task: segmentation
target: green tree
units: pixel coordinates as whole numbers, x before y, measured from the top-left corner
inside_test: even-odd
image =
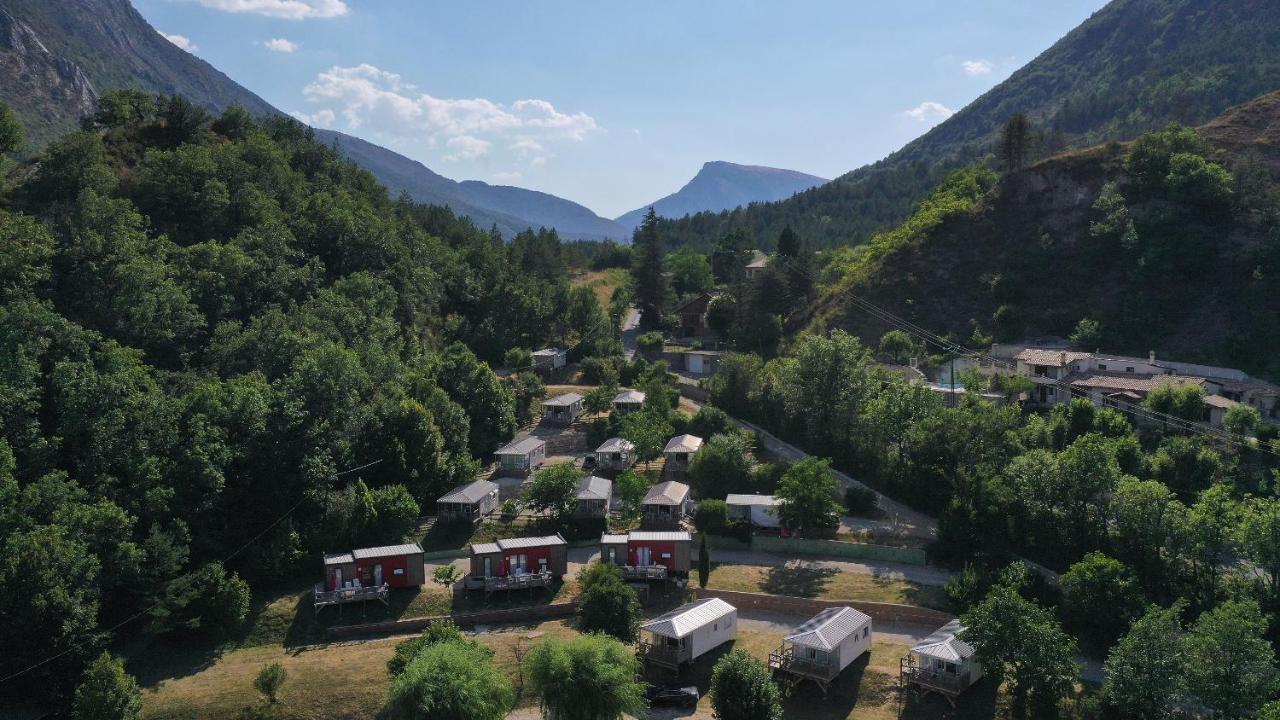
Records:
[[[751,488],[751,464],[749,456],[749,441],[740,433],[734,432],[729,434],[722,434],[711,437],[693,458],[688,467],[688,482],[699,498],[723,499],[729,493],[748,492]]]
[[[468,446],[472,455],[485,456],[513,437],[516,427],[515,399],[487,364],[482,362],[466,346],[455,342],[447,348],[441,362],[438,381],[451,398],[463,408],[470,423]]]
[[[549,638],[537,646],[523,662],[532,690],[540,699],[543,715],[548,720],[619,720],[627,715],[639,716],[645,709],[644,684],[638,681],[639,664],[633,652],[620,642],[604,635],[586,635],[570,641]]]
[[[587,392],[584,397],[583,405],[586,412],[595,415],[602,414],[609,411],[612,407],[613,398],[617,395],[617,387],[601,385]]]
[[[1262,420],[1258,409],[1249,405],[1238,403],[1228,408],[1223,417],[1223,426],[1227,431],[1237,435],[1250,436],[1254,435]]]
[[[550,513],[557,523],[564,524],[571,518],[576,506],[578,485],[581,475],[577,468],[572,463],[566,462],[552,465],[538,471],[531,482],[527,495],[528,506],[538,512]]]
[[[432,578],[433,582],[445,588],[452,588],[462,577],[462,573],[457,567],[452,564],[447,564],[436,567],[433,571]]]
[[[120,661],[104,651],[88,665],[81,682],[74,692],[71,715],[74,720],[137,720],[141,715],[142,702],[140,689],[136,680],[126,672]]]
[[[700,539],[697,570],[699,587],[705,588],[710,575],[710,559],[706,541],[706,533],[700,533]]]
[[[835,499],[839,484],[829,468],[829,460],[813,458],[807,458],[792,465],[783,476],[775,492],[779,502],[776,508],[780,520],[785,527],[802,532],[809,530],[834,527],[838,520],[839,506]]]
[[[619,436],[635,444],[637,458],[646,463],[660,456],[667,440],[672,436],[673,428],[664,414],[646,407],[643,411],[628,414],[622,419]]]
[[[640,504],[648,490],[650,483],[647,477],[632,469],[626,469],[614,479],[614,487],[627,513],[632,514],[638,512]]]
[[[1134,622],[1127,632],[1111,650],[1105,662],[1105,679],[1102,692],[1108,703],[1128,716],[1144,720],[1160,720],[1170,716],[1175,707],[1182,701],[1185,689],[1183,631],[1179,618],[1181,607],[1163,608],[1153,606]]]
[[[432,644],[422,649],[392,681],[387,706],[388,716],[401,720],[502,720],[512,708],[516,697],[510,680],[492,661],[492,651],[474,644],[455,640]]]
[[[878,347],[880,354],[889,358],[897,364],[903,364],[909,359],[920,352],[919,346],[912,336],[901,330],[889,330],[881,336]]]
[[[1142,609],[1142,594],[1131,571],[1120,562],[1099,552],[1090,552],[1080,561],[1071,566],[1061,579],[1064,595],[1062,612],[1066,626],[1079,638],[1086,647],[1096,652],[1104,651],[1116,641]]]
[[[387,663],[388,671],[393,679],[402,673],[405,667],[419,655],[423,649],[429,646],[452,641],[461,642],[467,642],[459,627],[450,620],[433,621],[419,636],[404,640],[396,644],[394,655]]]
[[[532,353],[527,348],[517,347],[513,347],[506,350],[503,356],[503,367],[509,370],[518,371],[532,369],[533,365]]]
[[[723,534],[727,528],[729,524],[727,506],[724,500],[714,499],[699,500],[694,516],[694,524],[699,533]]]
[[[14,111],[6,103],[0,103],[0,154],[9,154],[14,152],[22,146],[24,139],[24,130]]]
[[[734,295],[726,293],[717,295],[710,300],[706,314],[706,324],[720,339],[729,337],[738,314],[738,300]]]
[[[288,674],[282,665],[277,662],[264,667],[255,678],[253,683],[254,687],[264,696],[268,703],[273,705],[278,702],[278,694],[286,679]]]
[[[1102,337],[1100,324],[1095,320],[1083,317],[1076,325],[1069,338],[1073,347],[1090,352],[1097,350],[1101,345]]]
[[[709,438],[734,431],[735,427],[728,415],[720,408],[709,405],[704,405],[694,415],[689,422],[688,432],[698,437]]]
[[[230,630],[242,624],[249,611],[250,593],[248,584],[234,573],[227,573],[221,563],[208,563],[195,571],[179,577],[169,584],[166,601],[150,610],[158,629],[173,631],[195,631],[218,632]]]
[[[577,612],[580,631],[585,633],[602,632],[625,642],[633,642],[638,634],[641,608],[635,590],[626,583],[617,567],[609,563],[601,562],[589,566],[578,578],[580,588]]]
[[[404,485],[395,484],[376,488],[371,492],[374,511],[377,521],[375,532],[367,533],[365,543],[369,545],[393,544],[401,541],[413,531],[421,514],[419,505],[410,492]]]
[[[660,232],[658,218],[651,206],[646,213],[640,226],[636,229],[633,239],[634,257],[631,271],[637,306],[640,312],[641,329],[652,330],[661,328],[667,308],[669,289],[664,263],[665,251],[663,238]]]
[[[1238,545],[1243,556],[1260,569],[1259,580],[1264,586],[1268,604],[1272,607],[1280,606],[1280,499],[1272,497],[1248,498],[1242,505],[1236,530]]]
[[[1186,683],[1191,694],[1218,718],[1251,718],[1277,691],[1277,673],[1275,653],[1271,643],[1265,638],[1267,623],[1256,603],[1249,601],[1228,601],[1202,614],[1187,633],[1184,642]]]
[[[780,720],[783,716],[781,704],[781,694],[768,669],[759,661],[743,650],[731,650],[716,662],[713,671],[709,690],[714,716],[718,720]]]
[[[1021,170],[1026,164],[1034,151],[1035,135],[1032,125],[1027,115],[1021,111],[1010,116],[1006,121],[1001,131],[999,146],[1000,157],[1007,170],[1014,171]]]
[[[707,256],[682,247],[667,255],[666,262],[672,288],[678,297],[686,297],[711,290],[715,286],[711,266]]]

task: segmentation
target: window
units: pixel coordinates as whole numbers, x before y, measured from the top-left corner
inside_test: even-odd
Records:
[[[718,622],[713,624],[713,631],[718,631],[719,627],[719,623]]]
[[[1100,371],[1101,370],[1107,370],[1107,365],[1103,363],[1099,363],[1098,367]]]
[[[1125,367],[1125,371],[1129,373],[1133,373],[1134,371],[1134,367],[1130,366]]]
[[[868,637],[869,633],[869,626],[865,626],[863,630],[862,637],[864,638]]]

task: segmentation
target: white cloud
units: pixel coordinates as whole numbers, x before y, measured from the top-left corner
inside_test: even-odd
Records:
[[[316,127],[325,128],[331,128],[336,120],[336,114],[331,110],[323,109],[309,115],[299,111],[290,112],[291,116],[306,124]]]
[[[451,154],[444,156],[447,161],[472,160],[487,155],[491,146],[490,142],[466,135],[449,138],[446,145]]]
[[[300,45],[285,38],[273,38],[262,43],[263,47],[271,51],[275,52],[288,54],[293,53],[299,49]]]
[[[976,59],[974,60],[966,60],[962,62],[962,67],[966,75],[973,76],[986,75],[991,73],[994,69],[994,63],[985,59]]]
[[[185,51],[189,53],[195,53],[199,49],[197,45],[192,42],[188,37],[178,34],[162,33],[160,34],[173,44]]]
[[[926,122],[935,122],[943,120],[954,114],[954,111],[938,102],[930,101],[924,101],[916,107],[909,110],[903,111],[905,115],[917,121]]]
[[[522,178],[522,174],[519,172],[496,172],[491,175],[491,180],[497,184],[508,184],[516,182]]]
[[[193,0],[203,6],[231,13],[246,13],[293,20],[320,18],[330,18],[345,15],[349,9],[344,0]]]
[[[340,114],[349,128],[405,141],[418,141],[432,148],[444,143],[448,160],[471,160],[487,154],[493,145],[498,144],[512,157],[534,166],[542,164],[555,155],[548,150],[548,144],[559,142],[578,142],[599,129],[593,117],[583,112],[563,113],[548,101],[540,99],[519,99],[508,105],[483,98],[439,98],[419,90],[399,75],[368,64],[347,67],[335,66],[321,73],[303,88],[304,98]]]

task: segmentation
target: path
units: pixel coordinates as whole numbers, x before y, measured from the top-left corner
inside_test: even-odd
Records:
[[[631,308],[623,319],[621,326],[621,337],[623,345],[625,359],[629,362],[633,359],[637,348],[638,327],[640,319],[640,314],[637,309]]]

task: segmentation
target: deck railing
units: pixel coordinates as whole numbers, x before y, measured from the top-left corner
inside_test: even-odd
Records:
[[[542,587],[550,585],[552,577],[549,571],[514,575],[502,577],[484,578],[484,591],[489,592]]]
[[[663,580],[667,578],[667,568],[662,565],[633,566],[629,565],[621,566],[622,575],[624,579],[653,580]]]
[[[807,658],[796,654],[794,645],[783,645],[773,651],[769,655],[769,667],[775,669],[825,680],[829,680],[839,672],[834,657],[828,656],[821,660]]]
[[[962,692],[972,684],[971,672],[967,670],[960,673],[949,673],[926,669],[907,663],[902,666],[902,675],[907,682],[915,684],[950,695],[956,695]]]
[[[691,647],[687,645],[683,647],[672,647],[663,642],[652,642],[648,640],[641,640],[637,647],[637,655],[643,662],[650,662],[672,668],[678,668],[680,664],[691,660]]]
[[[313,603],[317,606],[333,605],[370,600],[377,600],[385,602],[389,594],[389,586],[385,584],[371,587],[354,587],[329,590],[322,584],[316,584],[313,593]]]

